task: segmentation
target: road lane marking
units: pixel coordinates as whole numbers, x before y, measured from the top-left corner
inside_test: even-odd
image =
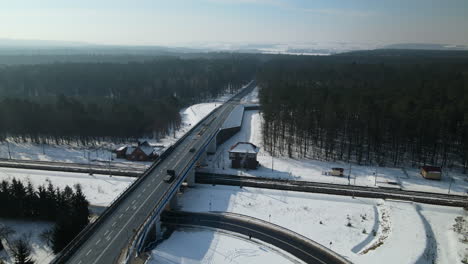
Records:
[[[116,236],[114,236],[112,240],[108,243],[107,247],[102,250],[100,256],[99,254],[93,263],[94,264],[98,262],[104,254],[109,248],[121,233],[133,219],[137,214],[133,214],[124,225],[119,231]],[[161,184],[160,182],[156,187],[151,193],[143,202],[139,207],[137,210],[138,212],[143,206],[151,197],[158,189]],[[113,232],[112,230],[111,234]],[[110,233],[109,236],[110,238]]]
[[[146,192],[146,186],[143,190],[143,192]]]
[[[107,246],[95,260],[93,263],[97,263],[103,255],[109,248],[114,242],[117,238],[133,219],[135,215],[137,215],[135,212],[128,220],[125,224],[112,239],[108,245]],[[147,197],[140,205],[139,207],[133,206],[133,208],[137,210],[137,212],[141,210],[144,205],[148,200],[158,189],[162,182],[160,182],[152,192]],[[108,237],[107,238],[108,242],[111,238],[111,234],[115,231],[114,230],[110,232]],[[182,159],[178,159],[178,161],[175,165],[176,168],[180,163]],[[215,125],[219,125],[221,123],[221,119],[216,118],[218,122],[216,123],[219,123]],[[132,204],[133,204],[137,201],[133,199]],[[188,148],[187,144],[184,150],[188,149]],[[175,156],[171,159],[173,160],[176,158]],[[114,221],[113,227],[116,223]],[[224,110],[228,109],[229,108],[225,108]],[[138,197],[142,196],[140,194]],[[212,131],[210,131],[210,135]],[[182,151],[182,149],[179,150]],[[179,153],[181,152],[176,152]],[[184,168],[185,169],[186,165]]]
[[[119,219],[122,218],[123,214],[122,213],[119,217]]]
[[[126,212],[129,210],[130,206],[128,206],[125,211]]]
[[[86,254],[87,257],[92,251],[92,249],[90,249]]]
[[[94,244],[96,245],[100,243],[101,241],[101,239],[100,239]]]
[[[116,222],[113,222],[112,226],[113,228],[116,224]]]
[[[104,234],[105,237],[109,232],[109,230],[106,230],[106,232]]]
[[[108,241],[111,239],[111,235],[113,232],[112,230],[106,238],[107,242]]]
[[[141,193],[136,197],[139,198],[141,197]]]

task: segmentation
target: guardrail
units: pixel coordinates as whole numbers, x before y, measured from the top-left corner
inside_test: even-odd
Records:
[[[129,194],[133,192],[140,183],[162,162],[167,158],[178,145],[183,141],[208,118],[214,114],[220,107],[214,109],[206,116],[202,119],[171,146],[167,148],[153,164],[136,180],[130,185],[116,198],[112,201],[110,206],[98,217],[96,221],[88,225],[65,247],[50,263],[57,264],[65,263],[93,233],[116,209],[122,200],[124,200]],[[254,82],[252,80],[241,92],[231,97],[227,102],[231,101],[236,96],[241,93]]]
[[[317,193],[363,197],[401,200],[431,204],[459,207],[468,207],[468,197],[459,195],[453,195],[413,191],[386,189],[372,187],[343,185],[317,182],[303,181],[285,180],[260,177],[252,177],[232,175],[203,172],[197,172],[196,179],[196,183],[207,184],[214,184],[251,187],[270,189]]]
[[[337,253],[314,241],[302,235],[284,227],[256,218],[250,216],[232,213],[218,212],[197,212],[175,211],[168,211],[162,215],[162,221],[170,225],[183,225],[208,227],[222,229],[253,237],[278,247],[294,255],[307,263],[351,264],[351,262]]]
[[[130,248],[127,252],[126,262],[128,262],[130,258],[134,253],[136,246],[137,248],[137,254],[143,252],[143,245],[147,235],[148,231],[150,228],[151,224],[161,212],[164,206],[172,196],[186,176],[187,174],[194,165],[196,160],[198,160],[200,156],[205,150],[217,133],[214,133],[205,143],[199,150],[196,156],[192,158],[190,162],[182,169],[181,174],[182,175],[179,179],[176,184],[171,185],[172,187],[166,191],[163,196],[164,198],[160,200],[152,210],[154,212],[149,215],[145,221],[138,229],[139,230],[135,235],[132,244]],[[249,89],[254,84],[252,80],[242,91],[235,95],[230,98],[226,103],[231,101],[235,99],[235,97],[239,96],[243,97]],[[203,121],[211,115],[210,113]]]

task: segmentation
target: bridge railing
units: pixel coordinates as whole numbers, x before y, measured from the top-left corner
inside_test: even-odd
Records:
[[[106,221],[109,216],[113,213],[120,203],[123,200],[138,187],[138,186],[160,163],[164,161],[167,156],[171,154],[174,149],[183,141],[208,118],[214,114],[219,108],[215,108],[188,131],[172,145],[166,149],[154,163],[139,177],[120,194],[117,198],[113,199],[110,206],[98,217],[96,221],[88,225],[50,262],[56,264],[65,263],[93,233],[102,223]],[[236,96],[246,90],[244,89],[239,93],[231,97],[227,102],[231,101]],[[253,81],[251,81],[246,87],[251,86]]]
[[[217,135],[214,133],[205,143],[199,150],[197,155],[191,159],[191,161],[182,169],[181,174],[182,175],[176,183],[170,186],[173,186],[167,190],[163,196],[163,197],[155,206],[152,210],[152,212],[137,230],[139,230],[135,235],[132,243],[127,253],[127,262],[133,254],[142,252],[142,247],[149,229],[152,223],[160,213],[164,207],[171,198],[174,193],[178,188],[185,178],[187,174],[194,165],[196,160],[198,160],[201,154],[204,152],[208,145],[213,139]],[[243,90],[226,101],[227,102],[233,101],[237,95],[243,97],[252,85],[256,85],[254,81],[252,81],[247,85],[245,86]],[[201,121],[198,123],[200,124],[208,118],[213,112],[219,108],[214,110]],[[191,133],[187,133],[186,136],[190,134]],[[137,252],[134,252],[136,248]],[[179,141],[182,142],[183,140]]]

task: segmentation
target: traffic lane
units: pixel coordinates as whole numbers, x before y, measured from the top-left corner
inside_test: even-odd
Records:
[[[99,256],[106,249],[108,245],[112,244],[112,248],[109,252],[113,255],[121,249],[131,237],[134,233],[124,232],[118,232],[125,227],[129,219],[133,219],[136,215],[138,217],[142,211],[138,210],[139,206],[145,204],[142,203],[144,195],[141,192],[133,196],[128,199],[124,200],[121,206],[122,210],[117,210],[104,222],[99,230],[90,238],[85,246],[82,250],[83,254],[77,254],[78,259],[78,263],[93,263],[100,260],[103,256]],[[143,221],[132,221],[127,231],[138,227]],[[147,188],[144,193],[149,192]],[[159,187],[160,192],[163,188]],[[107,255],[104,259],[108,259]]]
[[[102,225],[96,234],[91,237],[87,247],[83,248],[84,258],[79,259],[84,263],[93,263],[93,261],[99,261],[101,257],[97,256],[96,259],[96,253],[92,254],[94,251],[99,252],[106,249],[107,243],[111,242],[115,248],[123,248],[118,244],[126,245],[125,240],[129,240],[133,235],[133,230],[141,225],[152,207],[152,203],[143,203],[143,197],[147,196],[147,192],[151,189],[148,187],[138,187],[135,191],[130,194],[117,209]],[[166,162],[151,174],[139,185],[142,186],[144,185],[149,186],[153,183],[159,182],[157,187],[152,198],[156,199],[160,198],[166,187],[161,187],[162,179],[164,175],[163,170],[172,163]],[[142,213],[141,217],[139,217],[142,221],[133,221],[131,226],[132,233],[126,232],[115,232],[113,231],[125,228],[130,229],[125,225],[129,218],[133,220],[132,216]],[[136,211],[138,204],[145,205],[146,208],[142,208]],[[114,250],[109,252],[113,255],[115,254]],[[104,255],[104,259],[109,259],[108,257]],[[116,237],[116,235],[120,235],[120,237]],[[117,243],[112,242],[117,240]]]
[[[159,178],[158,186],[154,192],[156,196],[152,198],[158,200],[162,198],[164,194],[163,192],[165,188],[160,187],[164,172],[171,164],[174,158],[182,152],[186,151],[190,145],[186,139],[180,144],[175,153],[171,153],[172,159],[168,161],[164,160],[160,165],[168,165],[156,168],[155,171],[142,181],[139,187],[133,191],[103,224],[96,234],[91,237],[88,246],[83,248],[84,256],[80,258],[80,263],[98,263],[101,259],[108,261],[120,253],[121,247],[123,249],[133,235],[133,230],[139,227],[146,220],[146,216],[150,214],[153,208],[151,203],[147,204],[143,199],[141,193],[135,194],[140,190],[142,185],[148,184],[148,180],[154,182],[155,178]],[[129,229],[129,221],[133,220],[135,215],[142,213],[144,214],[140,217],[141,221],[133,221]],[[135,205],[130,206],[129,204],[142,203],[136,212],[132,213],[128,213],[128,210],[135,209]],[[102,252],[96,258],[96,253],[92,254],[93,251]],[[119,230],[116,235],[112,236],[115,230]],[[193,130],[194,134],[202,128]],[[108,250],[110,245],[112,245],[112,250]],[[199,140],[203,143],[207,139]],[[108,246],[104,247],[107,240]],[[144,187],[143,192],[148,191]],[[120,212],[125,209],[127,212]],[[126,228],[126,232],[121,231]],[[226,107],[223,112],[226,113]],[[205,135],[211,134],[211,131]],[[127,231],[130,229],[131,233]],[[150,195],[149,198],[154,195]],[[225,116],[225,114],[220,116]]]

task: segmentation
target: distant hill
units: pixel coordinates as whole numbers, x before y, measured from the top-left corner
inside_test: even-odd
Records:
[[[56,47],[81,47],[90,45],[92,44],[81,42],[62,41],[46,40],[41,40],[19,39],[14,39],[0,38],[0,48],[38,48],[51,47],[49,48]]]
[[[468,46],[462,45],[437,44],[421,43],[402,43],[398,44],[394,44],[388,45],[381,47],[381,49],[396,49],[415,50],[468,50]]]
[[[398,60],[411,60],[415,58],[424,58],[428,59],[433,58],[447,58],[468,59],[468,50],[440,50],[406,49],[376,49],[374,50],[364,50],[347,52],[334,55],[332,55],[336,57],[363,58],[383,58],[381,57],[390,58],[394,58]]]

